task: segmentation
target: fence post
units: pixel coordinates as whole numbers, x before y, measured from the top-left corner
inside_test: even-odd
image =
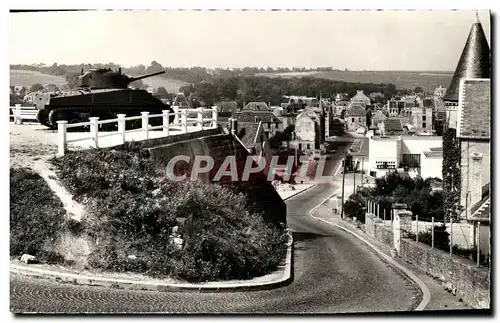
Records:
[[[431,242],[431,249],[435,248],[434,247],[434,217],[431,218],[432,223]]]
[[[198,124],[199,130],[203,130],[203,111],[204,111],[203,107],[200,107],[198,110]]]
[[[380,218],[380,205],[381,204],[377,203],[377,218]]]
[[[174,118],[173,123],[174,125],[178,125],[179,123],[179,117],[178,112],[179,114],[179,108],[178,106],[174,106],[173,108],[174,112]]]
[[[16,124],[22,124],[22,119],[20,118],[21,114],[21,105],[17,104],[15,105],[14,122]]]
[[[386,224],[386,209],[384,206],[383,212],[384,222],[384,227]]]
[[[452,223],[452,219],[450,216],[450,257],[452,256],[453,250],[453,236]]]
[[[126,122],[125,121],[126,114],[117,114],[118,122],[118,131],[120,138],[121,144],[124,144],[126,140],[125,139]]]
[[[67,146],[67,127],[68,121],[64,120],[59,120],[61,121],[57,121],[58,127],[58,138],[59,136],[58,143],[58,156],[64,156]]]
[[[416,242],[418,242],[418,236],[419,232],[418,227],[418,215],[416,215]]]
[[[169,134],[169,115],[170,111],[168,110],[164,110],[162,111],[163,115],[163,131],[166,136],[170,135]]]
[[[90,122],[90,130],[91,136],[94,141],[95,148],[98,148],[98,125],[99,117],[91,117],[89,118]]]
[[[216,108],[213,108],[212,111],[212,117],[213,121],[212,122],[212,126],[215,128],[217,128],[218,124],[218,113]]]
[[[142,129],[145,134],[145,139],[148,139],[149,137],[149,112],[141,112],[142,118]]]
[[[480,265],[480,223],[481,222],[477,221],[477,225],[475,225],[475,227],[477,226],[477,235],[476,233],[477,238],[477,242],[476,246],[477,250],[477,267],[481,266]]]
[[[187,127],[187,110],[185,109],[184,108],[181,112],[181,125],[182,133],[186,133],[188,132]]]

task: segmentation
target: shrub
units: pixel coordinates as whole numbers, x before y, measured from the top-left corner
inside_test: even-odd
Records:
[[[159,168],[136,146],[131,145],[121,150],[93,150],[69,153],[62,158],[52,160],[64,184],[77,198],[88,200],[89,218],[82,229],[96,246],[87,259],[90,266],[107,270],[139,272],[158,277],[168,275],[194,282],[213,280],[244,279],[262,275],[277,268],[286,251],[284,230],[265,223],[260,213],[256,212],[248,203],[246,196],[238,192],[240,187],[236,186],[196,182],[171,182],[163,178]],[[180,226],[185,242],[182,250],[177,249],[170,237],[172,227]],[[73,232],[81,232],[82,228],[73,227]],[[130,259],[131,254],[137,257]]]
[[[40,259],[50,261],[56,261],[61,258],[56,254],[50,251],[50,245],[54,243],[65,222],[65,211],[61,201],[54,194],[41,176],[29,170],[21,168],[17,169],[10,168],[10,256],[19,256],[25,253],[35,256]]]

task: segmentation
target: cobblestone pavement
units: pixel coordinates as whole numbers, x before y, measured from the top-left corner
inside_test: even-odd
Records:
[[[420,300],[419,291],[415,286],[382,261],[365,245],[354,237],[342,231],[323,224],[308,215],[308,211],[337,189],[338,185],[334,183],[323,183],[287,201],[288,223],[295,239],[294,280],[290,285],[272,290],[249,292],[223,293],[180,293],[122,290],[65,284],[11,274],[10,295],[12,312],[76,313],[101,313],[105,312],[132,313],[296,313],[304,312],[327,313],[391,311],[406,311],[416,307]]]

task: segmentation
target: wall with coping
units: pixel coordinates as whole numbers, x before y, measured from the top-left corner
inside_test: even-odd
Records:
[[[406,238],[401,239],[399,258],[400,257],[407,262],[417,266],[428,274],[444,283],[449,289],[453,291],[467,304],[475,308],[490,308],[490,272],[489,268],[483,267],[477,267],[474,262],[455,255],[450,256],[447,252],[429,246]],[[393,248],[393,237],[392,226],[384,226],[373,214],[367,213],[365,221],[365,233],[377,240]]]
[[[401,239],[401,250],[400,257],[406,261],[415,265],[422,269],[428,274],[447,284],[449,288],[453,291],[467,304],[475,308],[490,308],[490,275],[489,268],[481,267],[477,267],[473,262],[455,255],[450,256],[448,253],[443,251],[409,239]]]

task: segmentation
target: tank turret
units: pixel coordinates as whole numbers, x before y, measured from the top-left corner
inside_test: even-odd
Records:
[[[98,117],[102,120],[109,119],[116,119],[119,114],[124,114],[129,117],[134,116],[140,116],[142,112],[150,112],[150,114],[162,114],[164,110],[173,112],[169,105],[164,103],[146,90],[129,88],[129,84],[135,81],[149,77],[165,73],[165,70],[133,77],[122,74],[121,69],[114,71],[109,68],[99,68],[82,71],[79,77],[77,89],[51,97],[39,107],[37,118],[40,123],[53,129],[57,129],[57,122],[63,120],[73,123],[87,122],[90,117]],[[130,126],[137,127],[142,126],[134,121],[130,121]],[[151,124],[161,122],[161,117],[153,120]],[[172,114],[169,120],[173,120]]]
[[[84,73],[83,70],[78,80],[78,88],[102,89],[123,88],[127,88],[129,84],[135,81],[149,77],[165,73],[165,71],[161,71],[147,74],[135,77],[130,77],[126,75],[121,73],[121,68],[117,71],[113,71],[108,68],[102,68],[98,69],[93,69],[89,70]]]

